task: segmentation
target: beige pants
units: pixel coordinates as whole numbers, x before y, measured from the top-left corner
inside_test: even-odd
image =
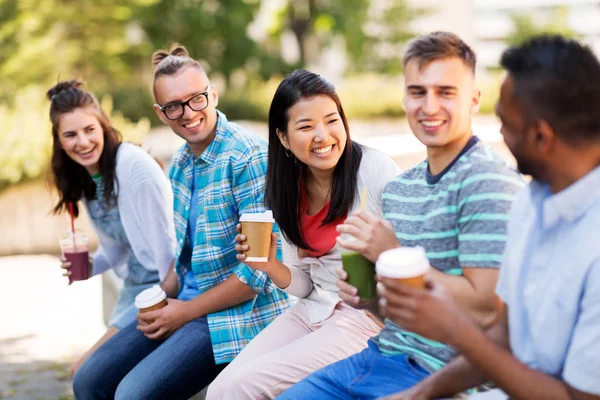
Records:
[[[272,399],[314,371],[357,353],[366,348],[368,339],[378,333],[382,329],[361,310],[357,310],[343,303],[339,303],[331,316],[327,319],[315,324],[309,323],[306,305],[299,302],[277,318],[248,344],[229,366],[225,368],[209,387],[206,400],[225,400]]]

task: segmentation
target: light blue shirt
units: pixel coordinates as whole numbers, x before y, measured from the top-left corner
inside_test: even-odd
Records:
[[[497,293],[508,306],[509,333],[511,349],[515,356],[530,367],[565,381],[573,387],[584,392],[600,396],[600,166],[580,180],[553,196],[546,184],[534,180],[515,200],[508,226],[508,239],[497,288]]]
[[[199,186],[196,182],[196,175],[194,169],[191,181],[192,183],[192,192],[190,212],[188,222],[186,234],[186,242],[179,259],[185,258],[184,263],[191,263],[192,250],[194,246],[194,235],[196,227],[196,223],[198,214],[198,204]],[[184,276],[183,287],[178,296],[178,300],[188,301],[196,297],[200,294],[196,281],[194,273],[191,268],[190,268]]]

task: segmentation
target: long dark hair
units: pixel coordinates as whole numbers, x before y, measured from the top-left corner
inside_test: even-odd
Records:
[[[52,182],[58,192],[59,200],[52,210],[56,214],[69,209],[69,203],[73,203],[75,216],[79,215],[77,202],[84,197],[89,200],[96,198],[96,187],[88,171],[81,165],[71,159],[62,148],[59,138],[58,128],[61,116],[80,108],[88,107],[93,110],[103,131],[104,141],[104,148],[99,160],[99,167],[104,185],[103,190],[108,208],[115,204],[116,194],[114,189],[116,180],[116,156],[118,148],[122,142],[122,134],[112,126],[108,117],[101,107],[93,94],[82,89],[83,82],[79,80],[72,80],[58,83],[46,93],[51,102],[50,111],[50,119],[52,124],[53,146],[51,160]]]
[[[265,204],[270,208],[285,238],[290,242],[303,249],[313,250],[306,241],[299,225],[300,217],[300,182],[307,166],[295,157],[288,157],[285,149],[278,138],[277,131],[286,135],[289,119],[289,109],[300,100],[320,95],[326,95],[335,102],[347,135],[346,145],[334,171],[331,192],[330,208],[321,225],[325,225],[347,214],[353,204],[357,187],[357,176],[362,156],[362,147],[351,140],[348,124],[342,105],[333,85],[321,76],[305,70],[296,70],[285,78],[277,88],[270,106],[268,121],[269,130],[268,163],[266,181]]]

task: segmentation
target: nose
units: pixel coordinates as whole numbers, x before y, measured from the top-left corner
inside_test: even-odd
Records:
[[[423,104],[422,111],[427,115],[434,115],[438,112],[440,107],[438,99],[435,93],[427,93],[425,97],[424,106]]]
[[[78,143],[79,147],[83,147],[84,148],[88,146],[90,142],[85,132],[80,132],[77,136]]]
[[[326,125],[322,124],[318,124],[315,128],[315,134],[314,141],[317,142],[324,142],[330,135],[330,133]]]

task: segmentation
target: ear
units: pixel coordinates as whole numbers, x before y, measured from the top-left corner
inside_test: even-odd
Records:
[[[480,108],[481,96],[481,92],[478,88],[473,91],[471,102],[471,113],[474,114],[478,112]]]
[[[277,128],[276,133],[281,143],[286,150],[290,149],[289,143],[288,143],[286,135],[278,129]]]
[[[219,97],[218,96],[218,92],[216,86],[212,86],[212,84],[210,88],[209,95],[210,99],[215,108],[218,106]]]
[[[154,104],[153,107],[154,110],[161,121],[166,125],[168,125],[169,121],[161,110],[161,109],[158,104]]]
[[[548,154],[552,150],[556,138],[556,134],[553,128],[547,121],[543,120],[538,120],[532,125],[533,135],[533,145],[536,150],[541,154]]]

